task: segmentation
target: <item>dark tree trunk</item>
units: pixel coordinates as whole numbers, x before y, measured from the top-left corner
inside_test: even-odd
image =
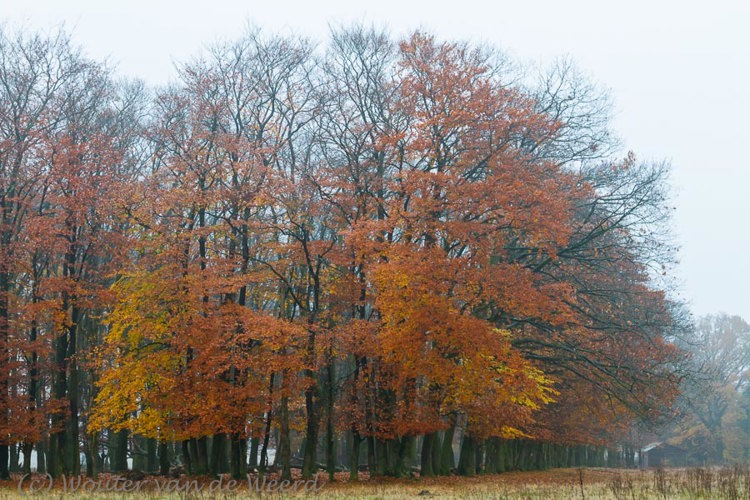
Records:
[[[20,460],[20,450],[18,444],[14,444],[10,446],[10,454],[9,471],[12,473],[17,473],[20,468],[19,458]]]
[[[196,448],[196,475],[204,475],[208,474],[208,468],[209,464],[208,455],[208,448],[207,437],[203,436],[195,440]]]
[[[399,477],[400,474],[399,465],[400,439],[395,438],[385,441],[387,453],[387,465],[386,474],[393,477]]]
[[[334,421],[335,417],[334,413],[335,397],[335,370],[332,352],[328,352],[328,364],[326,368],[326,405],[327,409],[326,430],[326,465],[329,477],[329,481],[333,482],[335,478],[336,459],[335,448],[336,439]]]
[[[0,277],[0,428],[7,429],[9,418],[9,405],[10,399],[8,378],[10,357],[8,346],[10,335],[10,291],[11,281],[10,270],[7,264],[8,260],[5,255],[11,241],[11,236],[9,230],[3,230],[0,234]],[[0,480],[10,480],[9,461],[9,444],[6,436],[1,436],[0,441]],[[2,229],[10,226],[10,203],[6,203],[5,195],[0,200],[0,210]]]
[[[368,470],[371,475],[377,475],[378,463],[377,457],[376,442],[375,437],[371,435],[367,437],[367,446],[368,466]]]
[[[230,473],[233,479],[240,479],[243,473],[244,457],[242,453],[242,439],[240,434],[235,433],[230,436]]]
[[[227,457],[226,448],[226,435],[221,433],[213,435],[211,442],[210,473],[214,475],[222,474],[228,472],[228,466],[226,462]]]
[[[157,456],[157,443],[155,438],[147,438],[146,443],[146,461],[145,468],[147,472],[152,473],[158,471]]]
[[[420,475],[422,477],[430,477],[434,476],[433,465],[433,448],[435,445],[437,434],[438,433],[434,432],[424,436],[421,450]]]
[[[351,451],[349,463],[350,471],[350,475],[349,477],[350,481],[354,481],[358,480],[359,461],[361,446],[362,438],[356,430],[351,430]]]
[[[192,444],[190,439],[181,441],[181,449],[183,457],[183,461],[185,468],[186,474],[190,475],[194,474],[194,470],[195,468],[192,457],[194,453],[192,449]]]
[[[374,441],[375,445],[376,467],[375,471],[375,475],[381,477],[387,475],[388,471],[388,452],[387,441],[378,439]]]
[[[445,432],[442,444],[440,468],[440,475],[450,475],[455,465],[455,460],[453,448],[453,441],[455,430],[455,423],[452,423]]]
[[[412,467],[414,463],[416,455],[416,436],[410,435],[401,437],[398,453],[398,460],[395,469],[395,473],[396,477],[412,477]]]
[[[47,473],[48,469],[48,440],[42,440],[37,443],[37,472],[42,473]]]
[[[66,422],[65,415],[60,412],[56,412],[52,418],[52,424],[53,428],[50,434],[49,442],[48,471],[54,478],[60,477],[64,472],[64,451],[66,447]],[[55,372],[53,378],[53,393],[56,399],[60,401],[64,401],[67,393],[67,380],[66,373],[67,369],[66,358],[68,350],[68,340],[66,335],[60,335],[54,340],[55,348]]]
[[[158,446],[159,464],[159,474],[163,476],[167,476],[169,474],[170,464],[168,448],[166,441],[160,441]]]
[[[145,444],[146,439],[139,435],[134,434],[132,438],[133,448],[133,470],[138,471],[145,471],[146,467],[146,457],[144,452]]]
[[[114,437],[114,445],[111,449],[111,468],[112,472],[124,472],[128,470],[127,458],[128,444],[128,434],[127,430],[121,430],[109,436]]]
[[[84,448],[84,452],[86,459],[86,475],[90,478],[95,478],[99,472],[98,463],[98,456],[97,452],[99,445],[99,433],[94,433],[90,435]]]
[[[282,396],[281,401],[280,434],[279,444],[277,452],[281,463],[281,480],[291,480],[291,449],[290,434],[289,419],[288,400],[287,396]]]
[[[460,476],[472,476],[476,474],[476,450],[475,441],[470,435],[464,435],[461,446],[458,468],[457,471]]]
[[[311,382],[311,386],[305,390],[305,405],[307,418],[306,423],[305,445],[303,459],[302,478],[307,479],[312,478],[317,471],[317,454],[318,426],[319,424],[317,412],[317,385]],[[312,371],[308,370],[306,375],[314,380],[315,375]],[[311,333],[312,340],[310,341],[314,346],[314,337]]]

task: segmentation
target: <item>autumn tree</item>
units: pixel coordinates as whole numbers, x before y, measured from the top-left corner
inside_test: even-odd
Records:
[[[289,404],[296,396],[299,353],[306,352],[307,365],[315,364],[314,348],[316,296],[321,293],[319,258],[311,250],[315,227],[307,227],[308,207],[293,188],[303,167],[295,164],[300,126],[309,120],[304,97],[309,51],[305,41],[277,38],[265,39],[253,30],[239,43],[214,47],[205,58],[181,68],[182,85],[160,95],[157,102],[159,111],[153,137],[159,163],[143,198],[134,200],[133,223],[151,237],[133,266],[157,271],[159,277],[180,284],[175,290],[183,290],[179,308],[189,314],[184,326],[146,327],[179,361],[168,370],[173,381],[178,368],[181,380],[192,383],[180,388],[178,402],[190,402],[181,412],[187,420],[175,429],[186,441],[187,457],[198,472],[219,471],[206,457],[206,436],[212,435],[214,451],[227,433],[231,441],[233,474],[239,475],[242,444],[249,432],[253,439],[252,455],[257,456],[257,437],[264,432],[263,457],[267,449],[272,415],[281,413],[282,436],[289,447]],[[255,402],[238,405],[230,398],[217,400],[212,412],[206,405],[218,396],[212,392],[227,383]],[[307,346],[301,347],[292,338],[301,315],[310,315]],[[314,376],[307,375],[308,427],[315,430]],[[111,412],[122,398],[105,390],[101,401]],[[148,425],[161,429],[162,440],[176,424],[157,420]],[[123,367],[113,366],[108,378],[126,377]],[[282,445],[282,460],[289,473],[290,450]],[[279,356],[278,370],[267,371],[272,356]],[[127,426],[142,433],[143,426],[135,420]],[[268,321],[268,329],[258,327],[258,315]],[[129,328],[122,329],[120,318],[114,326],[127,335]],[[148,292],[138,283],[132,293]],[[204,380],[207,372],[215,372],[216,379]],[[153,275],[148,271],[133,284]],[[209,413],[215,416],[214,422],[204,419]],[[167,413],[175,409],[159,404]],[[155,262],[148,255],[161,254]],[[235,322],[216,319],[233,317]],[[164,382],[171,392],[176,387]],[[126,417],[120,409],[114,414]]]
[[[391,107],[396,95],[397,84],[393,70],[396,55],[395,46],[385,33],[357,27],[332,33],[331,45],[323,65],[323,82],[317,94],[321,108],[316,125],[320,131],[316,147],[317,157],[326,168],[310,178],[316,184],[337,233],[342,235],[351,234],[361,224],[386,218],[384,207],[386,166],[391,159],[385,138],[394,132],[400,119]],[[367,438],[369,464],[374,465],[376,452],[375,417],[372,396],[376,381],[368,373],[373,369],[371,357],[376,353],[371,339],[375,330],[372,322],[373,300],[367,256],[370,251],[369,239],[347,238],[330,259],[337,270],[337,285],[333,290],[333,312],[343,324],[333,331],[335,344],[350,356],[342,368],[352,376],[346,382],[340,405],[340,416],[351,434],[350,468],[353,479],[357,476],[361,442]],[[333,385],[329,379],[328,416],[326,442],[330,473],[333,469],[331,461],[333,446],[332,436],[334,423]]]
[[[73,268],[80,263],[72,260],[49,261],[65,254],[52,249],[55,244],[49,233],[61,228],[51,224],[44,229],[32,228],[33,224],[60,207],[58,203],[66,188],[54,179],[62,180],[70,188],[85,191],[92,185],[71,187],[79,181],[60,172],[72,163],[80,165],[87,154],[99,156],[103,162],[109,163],[106,141],[100,142],[91,136],[92,142],[85,145],[88,151],[72,151],[74,139],[65,130],[71,130],[71,113],[95,114],[100,111],[99,103],[86,100],[101,89],[96,80],[102,78],[102,69],[82,56],[63,33],[47,37],[5,33],[0,35],[0,52],[2,56],[2,158],[0,162],[2,170],[0,203],[2,207],[2,257],[0,267],[0,327],[4,356],[3,376],[18,371],[8,367],[7,362],[25,362],[26,386],[18,393],[25,402],[19,406],[9,401],[8,384],[2,382],[3,414],[28,411],[28,422],[40,422],[34,415],[38,400],[37,390],[44,394],[39,367],[40,355],[49,341],[54,339],[58,349],[54,398],[69,401],[68,418],[60,419],[61,412],[54,412],[56,422],[68,421],[71,444],[65,447],[69,457],[69,470],[78,470],[73,464],[78,462],[78,420],[77,396],[67,393],[68,366],[74,362],[75,342],[71,337],[77,318],[63,319],[53,311],[59,305],[61,314],[68,314],[75,301],[69,299],[74,290],[57,288],[57,296],[47,288],[55,288],[53,275],[63,275],[72,279]],[[17,423],[12,430],[3,425],[4,442],[0,448],[0,476],[7,473],[7,434],[26,434]],[[73,213],[82,214],[80,207],[69,207],[69,222],[79,228],[83,225]],[[16,349],[28,349],[19,344],[11,347],[11,343],[23,341],[25,336],[30,342],[30,357],[23,356]],[[24,321],[17,321],[27,301],[33,303]],[[37,433],[35,438],[24,436],[28,462],[29,443],[41,439]],[[51,309],[46,317],[39,312],[42,304]],[[61,436],[60,426],[53,426],[53,434]],[[64,304],[56,304],[48,299],[62,298]],[[73,230],[66,232],[66,237],[76,237]],[[30,246],[43,242],[44,248]]]
[[[410,323],[416,311],[388,320],[397,299],[410,307],[420,303],[405,291],[411,286],[423,295],[425,312],[435,320],[435,310],[451,311],[450,302],[431,303],[426,299],[429,288],[447,286],[445,298],[462,304],[458,311],[486,318],[486,304],[497,299],[528,308],[530,303],[507,296],[509,289],[528,294],[535,286],[526,269],[504,266],[500,252],[508,237],[519,230],[536,231],[530,238],[567,237],[560,216],[532,228],[527,223],[533,216],[540,223],[547,214],[565,212],[566,195],[554,197],[554,165],[543,162],[534,165],[516,145],[522,134],[545,136],[554,130],[555,124],[532,110],[533,100],[503,88],[488,65],[486,55],[463,46],[435,43],[430,37],[418,34],[401,46],[400,72],[390,82],[384,71],[389,69],[390,47],[378,34],[357,31],[336,37],[340,85],[347,90],[346,99],[332,109],[341,114],[349,108],[350,118],[336,122],[347,125],[337,137],[352,137],[346,142],[333,142],[332,151],[342,151],[342,167],[336,178],[348,186],[342,191],[331,185],[326,192],[335,210],[352,228],[348,244],[358,249],[353,255],[371,253],[372,258],[349,268],[357,270],[359,282],[366,286],[368,278],[362,271],[366,266],[387,274],[376,283],[402,283],[400,291],[390,294],[376,286],[369,319],[376,319],[376,338],[382,337],[385,353],[373,352],[371,363],[384,364],[384,358],[411,355],[408,345],[430,341],[411,337],[416,331],[440,332],[445,326]],[[367,396],[379,413],[370,419],[386,438],[394,432],[383,425],[394,418],[391,409],[398,405],[400,388]],[[446,427],[439,412],[420,424],[416,413],[412,415],[407,434]],[[426,372],[435,377],[440,371],[435,365],[419,367],[399,383],[419,387]],[[489,282],[500,279],[496,287],[474,290],[483,277]],[[360,288],[361,314],[367,311],[367,288]],[[392,369],[415,362],[394,358]],[[447,357],[448,365],[461,357],[461,353],[437,355]],[[424,288],[417,287],[421,279],[435,280]],[[496,189],[503,184],[519,188],[515,191]],[[437,270],[444,267],[455,273],[444,276]],[[442,397],[461,398],[450,389]],[[552,287],[537,296],[563,291]],[[386,371],[367,376],[394,377]],[[387,453],[380,453],[379,465],[384,461],[388,461]],[[506,288],[500,284],[514,279],[514,286]],[[531,201],[544,191],[548,198]],[[353,193],[361,199],[355,203],[349,198]],[[401,446],[383,442],[377,447]],[[356,207],[356,212],[344,211],[343,207]],[[464,327],[447,336],[446,340],[458,334]],[[366,365],[358,362],[355,374]],[[440,407],[440,396],[431,403]],[[379,458],[370,452],[371,463]],[[411,402],[413,393],[403,397]],[[407,339],[398,340],[400,331]],[[366,406],[358,413],[368,414]],[[390,331],[388,325],[400,326]]]

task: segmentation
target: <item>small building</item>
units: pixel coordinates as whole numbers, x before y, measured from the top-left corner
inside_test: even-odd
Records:
[[[639,455],[639,462],[640,468],[677,467],[683,467],[689,465],[688,452],[683,449],[665,442],[655,442],[641,448]]]

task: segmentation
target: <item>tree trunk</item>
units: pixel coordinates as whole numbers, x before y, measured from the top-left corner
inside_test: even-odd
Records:
[[[289,419],[288,400],[287,396],[282,396],[281,401],[280,434],[277,453],[281,463],[281,480],[291,480],[291,449],[290,434]],[[286,374],[283,375],[286,379]]]
[[[368,470],[371,476],[377,475],[378,463],[376,446],[376,442],[375,437],[371,435],[367,437],[367,440]]]
[[[359,465],[359,461],[361,446],[362,438],[357,431],[353,429],[351,432],[351,453],[349,462],[350,472],[349,477],[350,481],[354,481],[358,480]]]
[[[9,471],[12,473],[16,473],[19,471],[20,467],[19,461],[20,457],[20,452],[19,447],[16,443],[10,446],[10,454]]]
[[[128,439],[128,430],[120,430],[114,434],[114,445],[111,449],[111,457],[112,455],[111,468],[112,472],[126,472],[128,469],[127,457]],[[109,437],[113,437],[111,433]]]
[[[33,449],[33,443],[24,443],[22,448],[23,456],[23,466],[22,473],[27,474],[31,474],[31,457]],[[39,455],[39,453],[36,454]]]
[[[194,470],[195,468],[192,457],[194,453],[192,449],[192,444],[190,439],[182,440],[181,445],[182,452],[185,469],[186,474],[190,475],[194,474]]]
[[[243,471],[242,473],[244,458],[241,448],[242,448],[241,444],[242,439],[238,433],[235,433],[230,435],[230,472],[233,479],[239,479],[242,477]]]
[[[476,472],[478,474],[483,474],[485,471],[485,466],[484,462],[486,441],[481,439],[476,446],[476,458],[475,456]]]
[[[38,442],[36,447],[37,451],[37,473],[47,473],[48,469],[47,463],[48,457],[48,441],[44,439]]]
[[[132,438],[133,446],[133,470],[138,471],[144,471],[146,468],[146,457],[144,452],[145,444],[145,440],[142,436],[134,434]]]
[[[442,444],[440,468],[440,475],[450,475],[455,465],[455,460],[453,448],[453,441],[455,430],[455,423],[452,423],[445,432]]]
[[[37,407],[37,402],[39,397],[38,384],[39,371],[38,362],[38,353],[34,347],[31,354],[31,361],[29,369],[29,378],[28,391],[29,405],[31,412],[31,417],[33,420]],[[30,460],[33,447],[33,442],[24,443],[24,473],[31,473],[31,468]],[[35,277],[32,289],[32,302],[36,305],[39,301],[39,297],[37,283],[36,262],[32,266],[35,270]],[[35,343],[38,335],[38,327],[35,318],[31,323],[30,334],[29,339],[31,343]],[[40,463],[39,450],[37,450],[37,462]],[[37,469],[40,469],[38,464]]]
[[[498,473],[504,472],[507,470],[506,465],[506,440],[499,438],[495,438],[495,452],[494,450],[495,458],[495,472]]]
[[[249,469],[253,470],[257,469],[258,465],[258,455],[260,440],[257,435],[253,435],[251,439],[251,444],[249,458]]]
[[[84,452],[86,459],[86,475],[90,478],[95,478],[99,472],[98,467],[98,456],[97,452],[99,445],[99,434],[95,432],[90,435],[84,448]]]
[[[158,446],[159,464],[159,474],[163,476],[169,475],[170,464],[168,450],[167,441],[160,441]]]
[[[209,464],[208,455],[208,448],[207,437],[203,436],[195,440],[196,456],[196,475],[204,475],[208,474],[208,468]]]
[[[77,325],[73,325],[70,330],[69,357],[68,365],[69,369],[68,396],[69,413],[68,417],[66,445],[66,470],[73,475],[80,475],[79,426],[79,412],[78,408],[79,392],[79,385],[78,378],[76,336],[77,338]],[[76,307],[73,311],[77,311]]]
[[[317,471],[317,452],[318,430],[317,399],[317,389],[316,384],[311,383],[311,386],[305,390],[305,405],[307,418],[306,423],[305,445],[303,458],[302,479],[310,479]],[[307,376],[313,378],[315,374],[308,370]],[[311,344],[315,341],[311,339]]]
[[[395,438],[386,441],[387,459],[387,475],[394,477],[400,477],[401,472],[400,470],[399,457],[401,442],[399,438]]]
[[[388,471],[388,455],[387,442],[384,440],[376,439],[374,440],[375,450],[375,456],[376,462],[375,475],[381,477],[387,475]]]
[[[401,436],[398,451],[398,458],[395,470],[396,477],[412,477],[412,468],[416,455],[416,436],[413,435]]]
[[[474,461],[477,467],[476,471],[478,475],[479,474],[484,474],[484,458],[486,446],[487,441],[483,439],[476,445],[476,457]]]
[[[10,292],[11,280],[10,271],[7,264],[8,260],[4,254],[10,244],[11,236],[9,231],[3,230],[0,234],[0,276],[0,428],[7,429],[9,420],[9,383],[8,379],[10,356],[8,346],[10,335]],[[9,461],[9,444],[6,436],[1,436],[0,441],[0,480],[10,480]],[[0,206],[2,218],[2,228],[9,227],[9,206],[5,202],[4,195]]]
[[[66,422],[65,415],[60,412],[55,412],[52,417],[52,428],[49,440],[48,471],[54,478],[60,477],[64,472],[64,463],[63,456],[66,445],[65,441],[66,431]],[[66,359],[68,348],[68,340],[66,335],[60,335],[54,340],[55,348],[55,372],[53,378],[53,393],[56,399],[63,402],[67,394]]]
[[[476,472],[476,452],[475,441],[470,435],[464,435],[462,441],[457,472],[462,476],[473,476]]]
[[[147,438],[146,443],[146,459],[145,470],[150,473],[156,472],[158,470],[157,459],[157,443],[155,438]]]
[[[266,418],[262,448],[261,453],[259,470],[262,472],[266,471],[268,467],[268,450],[273,412],[273,392],[275,380],[275,375],[272,371],[269,378],[269,391]],[[283,379],[281,383],[285,383]]]
[[[228,472],[228,466],[226,462],[227,455],[226,450],[226,435],[221,433],[213,435],[211,442],[210,472],[211,475],[216,475]]]
[[[335,386],[334,382],[335,376],[335,370],[333,356],[329,351],[328,364],[326,368],[326,403],[327,409],[326,432],[326,465],[329,477],[329,481],[333,482],[335,478],[336,458],[335,451],[335,443],[336,439],[334,423]]]
[[[434,432],[424,435],[421,452],[420,475],[422,477],[430,477],[434,476],[433,465],[433,450],[438,433]]]

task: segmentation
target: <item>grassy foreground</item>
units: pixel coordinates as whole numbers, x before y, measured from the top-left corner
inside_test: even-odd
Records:
[[[0,484],[0,498],[43,498],[126,499],[140,498],[157,499],[260,498],[303,498],[308,497],[340,499],[452,498],[459,499],[617,499],[750,499],[750,468],[746,467],[640,470],[590,468],[578,469],[556,469],[545,471],[519,472],[463,478],[456,477],[370,481],[366,479],[355,483],[339,480],[330,484],[321,473],[316,482],[308,484],[301,482],[286,485],[283,493],[279,491],[280,485],[269,476],[265,483],[230,482],[187,478],[174,479],[150,477],[144,480],[127,483],[112,476],[102,474],[97,482],[64,484],[59,480],[50,485],[43,477],[26,478],[19,489],[20,476]],[[90,492],[98,486],[101,492]]]

